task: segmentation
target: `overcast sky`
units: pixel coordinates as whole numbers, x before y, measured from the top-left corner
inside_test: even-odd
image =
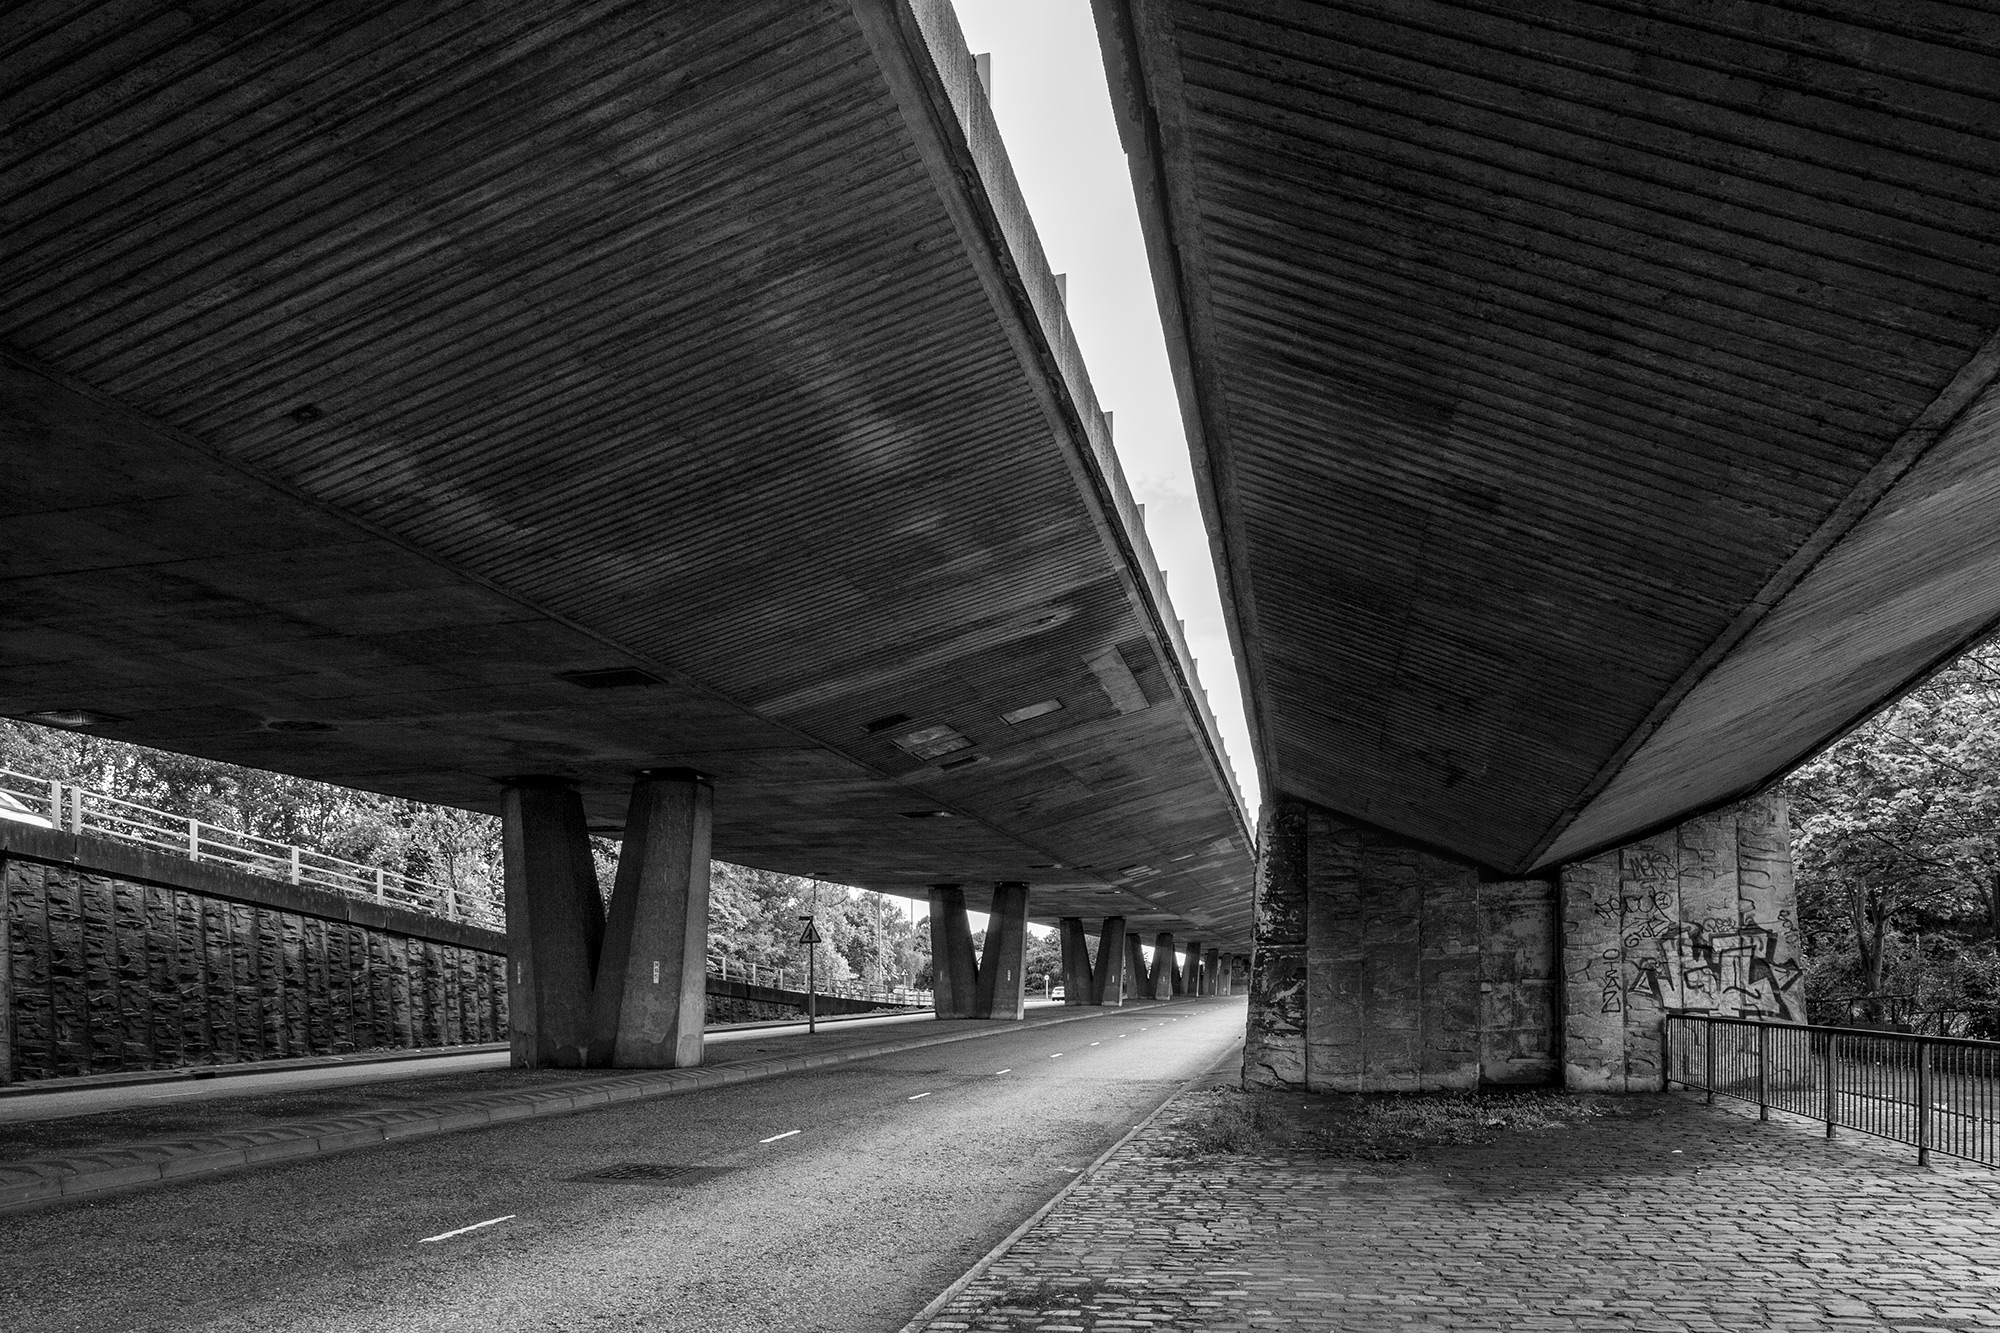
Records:
[[[1147,536],[1169,577],[1169,594],[1180,616],[1254,825],[1259,797],[1235,664],[1221,615],[1215,580],[1123,151],[1118,140],[1088,0],[953,0],[972,52],[992,54],[992,106],[1052,268],[1067,275],[1067,305],[1100,403],[1115,415],[1114,442],[1135,498],[1146,506]]]

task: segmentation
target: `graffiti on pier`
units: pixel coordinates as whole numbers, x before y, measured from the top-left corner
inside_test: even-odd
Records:
[[[1637,960],[1640,981],[1667,1012],[1723,1015],[1797,1022],[1804,1020],[1800,965],[1787,955],[1780,934],[1750,921],[1724,933],[1712,934],[1698,923],[1680,923],[1657,940],[1659,958]]]

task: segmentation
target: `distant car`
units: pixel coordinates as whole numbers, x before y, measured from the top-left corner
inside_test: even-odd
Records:
[[[1065,986],[1056,986],[1049,993],[1049,998],[1054,999],[1062,999],[1066,998]]]
[[[0,820],[15,822],[41,828],[50,829],[54,827],[50,819],[36,814],[24,803],[10,793],[0,791]]]

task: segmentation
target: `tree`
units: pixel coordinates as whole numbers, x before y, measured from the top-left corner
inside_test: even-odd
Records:
[[[1802,927],[1808,939],[1808,997],[1820,1018],[1844,1019],[1846,1013],[1829,1011],[1838,990],[1876,997],[1892,991],[1912,995],[1918,1008],[1988,1005],[2000,995],[1994,942],[2000,935],[2000,646],[1988,644],[1969,652],[1795,771],[1782,787],[1792,802]]]

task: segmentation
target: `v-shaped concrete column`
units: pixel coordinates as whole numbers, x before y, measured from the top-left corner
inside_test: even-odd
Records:
[[[995,885],[979,973],[975,1017],[994,1019],[1021,1019],[1025,1011],[1025,962],[1028,886],[1019,882],[1007,882]]]
[[[643,772],[634,784],[594,989],[593,1062],[621,1068],[660,1068],[699,1065],[704,1054],[712,789],[703,776],[685,768]]]
[[[594,869],[581,799],[565,780],[544,778],[511,778],[502,797],[509,960],[510,1035],[515,1066],[669,1067],[701,1062],[705,1016],[711,790],[702,776],[683,769],[643,773],[635,784],[609,919],[605,915]]]
[[[526,777],[510,780],[503,794],[503,866],[509,962],[509,1023],[512,1063],[518,1067],[582,1067],[589,1063],[592,1027],[592,991],[605,926],[581,799],[567,781]]]
[[[1122,1005],[1126,956],[1126,934],[1124,917],[1107,918],[1102,922],[1094,966],[1082,918],[1062,918],[1060,926],[1066,1000],[1068,1005]]]

